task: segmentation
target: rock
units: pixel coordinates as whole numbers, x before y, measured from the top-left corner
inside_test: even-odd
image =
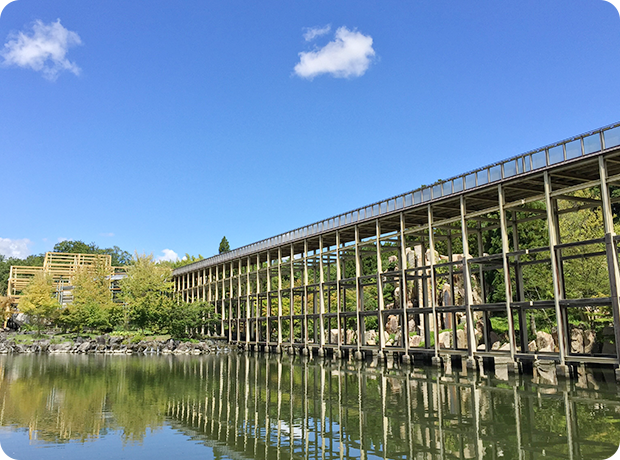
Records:
[[[510,351],[510,343],[503,343],[499,348],[500,351]]]
[[[396,334],[400,329],[399,321],[398,316],[394,315],[389,315],[388,318],[387,322],[385,326],[385,331],[390,334]]]
[[[537,350],[536,340],[532,340],[528,345],[528,351],[531,352],[536,352]]]
[[[593,348],[596,341],[596,335],[594,331],[592,330],[587,330],[583,332],[583,353],[588,354],[594,353],[593,352]]]
[[[113,336],[109,338],[109,345],[112,346],[116,345],[119,346],[123,342],[124,338],[125,337],[119,336]]]
[[[349,344],[356,343],[357,339],[357,335],[356,331],[348,329],[346,332],[346,343]]]
[[[330,337],[329,343],[336,344],[338,343],[339,337],[339,329],[331,329],[330,332]]]
[[[500,338],[498,334],[496,332],[492,331],[489,334],[489,340],[492,345],[492,349],[499,349]],[[494,347],[497,342],[498,344],[497,348],[494,348]]]
[[[439,338],[438,343],[440,348],[451,348],[452,336],[452,332],[450,331],[446,331],[439,334]]]
[[[467,348],[467,335],[465,330],[458,329],[457,332],[457,348]]]
[[[540,352],[553,352],[555,349],[555,343],[551,334],[542,331],[538,331],[536,336],[536,340],[537,350]]]
[[[69,353],[73,345],[71,342],[62,342],[64,343],[56,344],[51,344],[49,348],[51,353]]]
[[[616,353],[616,348],[614,343],[608,342],[607,341],[603,343],[603,344],[601,352],[603,354],[615,355]]]
[[[7,322],[7,326],[11,329],[16,330],[20,328],[25,324],[30,324],[30,322],[28,316],[23,313],[16,313],[11,316]]]
[[[415,322],[414,319],[410,319],[408,322],[408,332],[415,332],[417,331],[417,327]]]
[[[570,333],[571,341],[571,353],[584,353],[584,341],[583,330],[577,328],[573,328]]]
[[[85,353],[90,350],[91,346],[91,342],[89,341],[85,341],[78,346],[77,351],[79,353]]]
[[[364,333],[365,344],[367,345],[371,345],[372,346],[377,344],[377,340],[378,336],[376,330],[369,330]]]
[[[99,336],[95,339],[97,344],[100,345],[104,345],[107,343],[108,337],[107,335],[102,335],[104,336]]]
[[[421,343],[423,342],[423,338],[419,335],[413,335],[409,337],[409,347],[420,347]]]

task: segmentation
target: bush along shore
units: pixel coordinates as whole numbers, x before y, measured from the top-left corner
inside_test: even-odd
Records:
[[[65,337],[37,338],[33,334],[30,340],[24,340],[24,335],[16,335],[0,331],[0,354],[23,353],[37,353],[58,354],[62,353],[85,354],[148,354],[199,355],[213,353],[227,353],[232,350],[225,340],[217,339],[205,339],[198,341],[181,341],[170,338],[166,339],[148,338],[139,339],[134,336],[115,336],[104,335],[93,337]]]

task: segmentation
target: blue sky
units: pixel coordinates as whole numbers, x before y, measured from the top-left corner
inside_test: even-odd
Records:
[[[620,14],[604,0],[261,1],[217,1],[17,0],[7,5],[0,15],[0,150],[3,196],[0,223],[0,254],[21,256],[48,251],[61,239],[73,239],[156,255],[214,255],[224,234],[234,248],[302,226],[534,148],[620,120]]]

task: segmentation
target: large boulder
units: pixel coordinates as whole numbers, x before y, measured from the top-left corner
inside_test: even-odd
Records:
[[[578,328],[573,328],[570,333],[571,341],[571,353],[580,353],[578,354],[584,353],[584,339],[583,330]]]
[[[398,316],[394,315],[389,315],[385,326],[385,331],[389,334],[396,334],[400,329],[399,321]]]
[[[536,344],[538,352],[555,352],[555,343],[552,335],[548,333],[542,331],[538,331],[536,335]]]
[[[23,313],[15,313],[8,319],[7,323],[7,327],[10,329],[17,330],[21,328],[25,324],[30,324],[29,317]]]
[[[409,337],[409,347],[413,348],[417,347],[421,347],[420,346],[423,341],[423,337],[419,335],[413,335]]]
[[[364,333],[365,343],[367,345],[372,346],[377,344],[377,340],[378,336],[376,330],[369,330]]]
[[[587,354],[591,354],[595,350],[593,350],[596,340],[596,335],[594,331],[592,330],[585,330],[583,333],[583,353]]]
[[[451,348],[452,338],[452,331],[446,331],[439,334],[439,341],[438,339],[439,348]]]

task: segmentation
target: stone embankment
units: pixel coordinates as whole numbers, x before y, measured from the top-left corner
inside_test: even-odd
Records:
[[[17,353],[37,353],[58,354],[62,353],[85,354],[155,354],[196,355],[227,352],[232,351],[226,341],[206,339],[199,342],[186,342],[170,339],[164,341],[158,340],[144,340],[132,343],[131,338],[119,336],[99,336],[93,339],[78,337],[74,340],[57,343],[54,339],[36,340],[29,344],[18,343],[9,336],[0,335],[0,354]]]

